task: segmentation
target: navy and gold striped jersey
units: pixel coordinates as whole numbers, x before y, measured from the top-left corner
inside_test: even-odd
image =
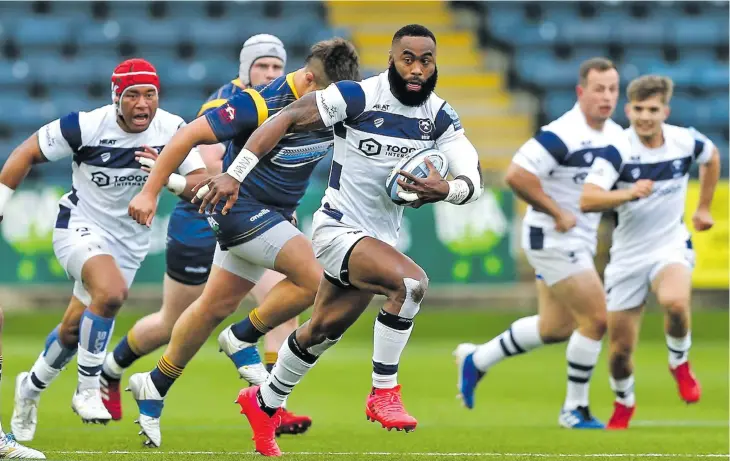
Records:
[[[227,100],[243,91],[245,87],[239,78],[237,78],[222,86],[212,94],[209,97],[199,110],[196,116],[197,118],[204,114],[225,104]]]
[[[286,210],[294,210],[304,194],[315,166],[333,148],[333,133],[331,127],[320,130],[304,133],[288,133],[270,153],[260,160],[241,185],[240,196],[252,198],[264,204]],[[252,132],[268,118],[299,98],[293,83],[293,73],[276,79],[267,85],[240,91],[218,108],[206,113],[206,117],[218,140],[222,142],[229,141],[223,161],[223,172],[227,169],[244,146]]]

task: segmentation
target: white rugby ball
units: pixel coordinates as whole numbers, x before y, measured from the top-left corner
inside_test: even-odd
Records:
[[[430,160],[441,176],[445,178],[449,168],[448,161],[445,155],[433,148],[426,148],[400,160],[394,167],[388,177],[385,184],[386,190],[391,200],[398,205],[407,205],[409,202],[399,197],[398,193],[404,190],[397,182],[400,170],[405,171],[418,178],[426,178],[429,174],[429,170],[428,166],[425,162],[426,158]],[[412,181],[404,179],[407,183]]]

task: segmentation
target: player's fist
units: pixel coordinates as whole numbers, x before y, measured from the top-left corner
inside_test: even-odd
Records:
[[[150,227],[157,208],[157,197],[142,191],[135,196],[130,203],[128,209],[128,213],[137,223]]]
[[[419,178],[405,171],[401,170],[399,174],[411,182],[407,182],[401,178],[396,181],[404,191],[397,194],[400,198],[409,202],[409,206],[417,208],[426,203],[431,203],[444,200],[448,195],[449,191],[449,187],[448,183],[434,166],[430,159],[426,158],[425,162],[429,170],[429,175],[425,178]]]
[[[159,155],[158,151],[150,146],[144,145],[142,151],[135,151],[135,160],[142,165],[142,170],[149,173],[154,165],[156,160]]]
[[[697,231],[704,231],[708,230],[714,226],[714,220],[709,210],[705,208],[698,208],[694,214],[692,218],[693,223],[694,227]]]
[[[654,181],[646,179],[641,179],[634,183],[630,189],[631,193],[632,199],[637,199],[644,198],[648,197],[652,193]]]
[[[576,226],[577,220],[575,216],[570,212],[562,209],[560,213],[555,220],[555,229],[559,232],[564,233]]]

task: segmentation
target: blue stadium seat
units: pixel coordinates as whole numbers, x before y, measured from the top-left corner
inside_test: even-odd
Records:
[[[665,64],[664,56],[661,49],[654,47],[630,47],[625,52],[623,56],[622,62],[636,66],[640,73],[645,73],[651,72],[651,69]]]
[[[211,45],[230,44],[235,44],[242,43],[244,39],[242,29],[248,29],[248,26],[235,19],[224,19],[213,21],[200,19],[191,21],[187,27],[187,36],[196,46],[203,47]]]
[[[79,28],[75,32],[75,36],[76,40],[80,45],[85,47],[90,46],[101,46],[108,50],[119,42],[122,30],[119,21],[115,20],[107,21],[92,21]]]
[[[141,21],[129,18],[126,18],[119,21],[120,27],[120,38],[135,44],[160,46],[164,47],[176,45],[182,38],[187,36],[190,31],[187,24],[189,21],[184,19],[168,20],[161,20]]]
[[[699,86],[706,89],[715,90],[723,89],[727,90],[730,83],[730,74],[727,63],[720,63],[713,61],[703,68],[702,68],[697,76],[697,82]]]
[[[666,29],[668,24],[660,18],[652,18],[652,22],[641,19],[626,18],[613,25],[613,40],[629,48],[638,45],[650,45],[654,46],[663,44],[666,40]]]
[[[591,21],[568,22],[560,25],[559,32],[559,41],[573,45],[579,45],[583,44],[592,45],[604,45],[609,43],[614,25],[607,21],[602,19],[589,20]]]
[[[32,17],[18,18],[14,23],[13,29],[14,37],[21,46],[58,45],[68,41],[71,36],[72,26],[72,22],[66,20],[49,17]]]
[[[559,117],[572,108],[576,101],[576,95],[574,91],[552,91],[547,94],[542,103],[542,108],[549,120],[553,120]]]
[[[724,16],[695,18],[681,18],[676,20],[671,27],[669,36],[672,42],[678,46],[707,46],[727,44],[728,30],[728,17],[726,13]]]

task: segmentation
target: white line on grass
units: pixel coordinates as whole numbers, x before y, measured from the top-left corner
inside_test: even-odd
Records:
[[[287,452],[283,454],[305,456],[402,456],[406,455],[418,457],[434,457],[438,456],[449,457],[531,457],[546,458],[550,457],[569,458],[684,458],[730,458],[730,454],[682,454],[660,453],[591,453],[587,454],[541,453],[450,453],[424,452],[416,453],[396,452]],[[131,455],[204,455],[217,456],[240,455],[253,455],[254,451],[241,452],[189,451],[167,451],[145,450],[143,451],[53,451],[49,453],[60,454]]]

